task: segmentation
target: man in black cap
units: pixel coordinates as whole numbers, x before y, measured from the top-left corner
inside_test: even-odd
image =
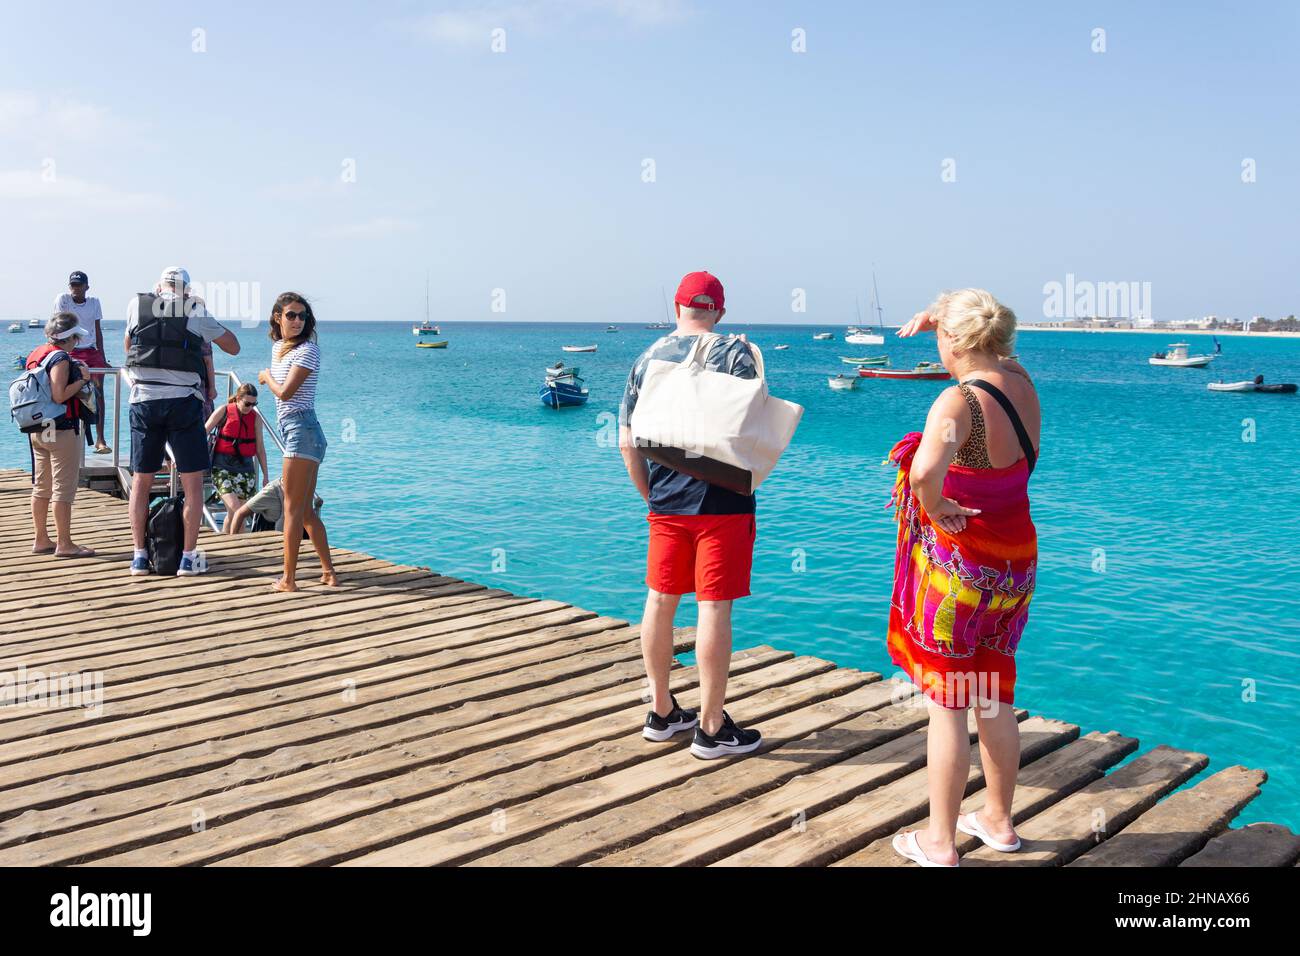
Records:
[[[55,313],[69,312],[77,316],[79,326],[93,333],[92,337],[70,353],[73,359],[80,361],[90,368],[107,368],[108,363],[104,350],[102,330],[102,309],[98,298],[87,295],[89,284],[87,273],[79,270],[71,273],[69,277],[69,292],[57,295],[55,305]],[[96,453],[111,453],[111,448],[104,442],[104,417],[105,409],[103,375],[93,375],[92,379],[96,395],[95,448]],[[91,436],[87,433],[87,444]]]

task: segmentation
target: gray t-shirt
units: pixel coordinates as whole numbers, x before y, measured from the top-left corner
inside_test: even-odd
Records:
[[[132,382],[130,397],[131,403],[170,398],[198,397],[201,401],[206,397],[201,379],[196,373],[163,369],[132,369],[126,368],[122,371]],[[206,345],[228,331],[206,309],[199,300],[193,300],[196,306],[187,320],[187,329],[203,338]],[[126,333],[128,337],[133,333],[138,323],[139,297],[133,297],[128,307]],[[148,379],[150,383],[169,383],[165,384],[136,383],[135,378]],[[161,298],[175,298],[175,293],[162,293]]]

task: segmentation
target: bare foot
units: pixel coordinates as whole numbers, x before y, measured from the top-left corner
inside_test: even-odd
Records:
[[[331,587],[338,587],[338,579],[336,574],[332,568],[323,572],[321,576],[320,581],[323,585]]]
[[[271,586],[272,590],[284,593],[295,592],[299,590],[294,581],[286,582],[282,576],[276,580]]]
[[[53,552],[55,556],[69,558],[87,558],[95,556],[95,551],[91,548],[75,545],[68,549],[57,549]]]
[[[917,830],[916,835],[917,843],[924,853],[932,862],[943,865],[952,865],[958,863],[958,855],[953,841],[949,840],[944,847],[933,842],[928,830]]]
[[[1008,844],[1013,844],[1018,840],[1010,819],[1006,818],[995,820],[985,816],[985,812],[982,808],[976,815],[978,822],[987,834],[999,843]]]

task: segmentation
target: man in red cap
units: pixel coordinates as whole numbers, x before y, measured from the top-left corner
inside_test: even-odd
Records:
[[[731,613],[734,600],[748,595],[753,546],[756,532],[755,499],[680,472],[644,457],[631,439],[629,425],[649,360],[682,362],[702,334],[710,334],[725,314],[723,284],[709,272],[693,272],[683,277],[675,296],[676,330],[652,344],[633,365],[620,409],[620,446],[631,480],[649,507],[650,533],[646,582],[649,590],[641,626],[642,651],[653,700],[642,734],[649,741],[667,741],[677,733],[694,729],[691,752],[703,760],[749,753],[761,746],[761,733],[739,727],[723,709],[732,647]],[[701,711],[681,708],[668,688],[673,648],[673,619],[682,594],[695,592],[699,610],[696,649],[701,688]],[[717,337],[704,356],[705,368],[748,379],[758,377],[753,352],[742,337]]]

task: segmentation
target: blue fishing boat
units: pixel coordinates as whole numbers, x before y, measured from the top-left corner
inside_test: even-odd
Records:
[[[583,381],[577,374],[577,369],[562,370],[556,375],[556,368],[548,368],[545,382],[539,389],[539,396],[543,404],[551,408],[584,405],[588,399],[588,389],[583,385]]]

